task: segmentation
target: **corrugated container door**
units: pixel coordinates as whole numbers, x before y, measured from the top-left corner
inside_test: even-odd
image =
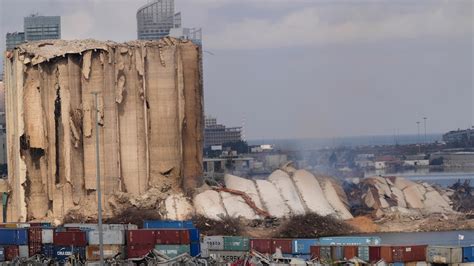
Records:
[[[190,241],[193,242],[199,242],[200,240],[200,233],[198,229],[194,228],[195,229],[189,229],[188,232],[189,230]]]
[[[42,246],[42,250],[41,253],[48,258],[53,258],[54,254],[54,245],[50,244],[45,244]]]
[[[311,258],[314,259],[319,259],[321,258],[320,251],[320,246],[310,246],[310,250]]]
[[[200,242],[194,242],[190,244],[190,255],[194,257],[198,256],[201,252],[201,247]]]
[[[203,243],[205,243],[205,245],[203,245],[203,248],[205,248],[208,250],[224,250],[224,237],[222,236],[205,236],[203,239]]]
[[[5,260],[5,252],[4,247],[0,247],[0,262],[6,261]]]
[[[402,258],[401,262],[411,262],[422,261],[426,261],[426,245],[418,245],[414,246],[407,246],[401,247],[402,249]]]
[[[155,220],[145,220],[143,226],[145,228],[149,228],[162,229],[166,228],[171,229],[176,229],[180,228],[185,229],[190,229],[194,228],[194,224],[191,220],[185,221],[175,221]]]
[[[19,256],[19,247],[14,245],[9,245],[11,246],[4,246],[5,256],[5,260],[7,261],[11,261]]]
[[[292,240],[288,239],[273,239],[272,242],[272,252],[273,254],[276,250],[276,248],[280,248],[281,252],[287,254],[291,254],[292,252]]]
[[[318,244],[318,240],[316,239],[294,239],[292,245],[292,253],[295,254],[311,254],[310,248],[311,246],[315,246]]]
[[[130,258],[141,258],[148,254],[151,250],[153,250],[155,245],[153,244],[146,244],[142,245],[127,245],[127,257]]]
[[[387,263],[393,263],[394,261],[392,247],[390,246],[381,246],[380,249],[380,255],[381,259],[382,259]]]
[[[28,258],[29,256],[29,249],[28,245],[21,245],[23,246],[18,246],[19,252],[19,256],[22,258]]]
[[[343,249],[344,258],[348,260],[354,258],[354,257],[358,257],[358,247],[356,246],[344,246]]]
[[[343,247],[341,246],[332,246],[331,249],[331,256],[334,261],[339,261],[344,259]]]
[[[361,259],[367,262],[371,261],[370,260],[369,255],[369,247],[367,246],[359,246],[358,249],[357,256]]]
[[[474,246],[469,246],[471,247],[463,247],[463,252],[462,250],[463,256],[463,262],[474,262]]]
[[[119,254],[118,258],[123,258],[124,256],[124,251],[121,245],[103,245],[104,249],[103,250],[105,259],[109,259],[114,257],[118,255]],[[100,260],[100,247],[97,245],[88,245],[86,249],[86,257],[88,261],[96,261]]]
[[[44,229],[41,231],[42,237],[42,244],[53,244],[54,233],[54,229]]]
[[[249,249],[249,238],[245,237],[237,236],[225,236],[223,237],[224,243],[224,250],[233,251],[248,251]]]
[[[332,258],[331,251],[331,247],[329,246],[320,246],[320,259],[325,260],[331,260]]]
[[[381,247],[379,246],[369,246],[369,261],[372,263],[378,262],[382,258],[381,255]]]
[[[406,248],[398,246],[393,246],[392,249],[392,260],[395,262],[403,262],[405,261],[404,250]]]
[[[156,239],[155,244],[190,244],[190,238],[189,231],[187,230],[177,230],[171,229],[169,230],[156,230]]]
[[[462,263],[462,248],[460,247],[453,247],[452,246],[451,251],[450,263]]]
[[[270,239],[250,239],[250,248],[259,252],[264,253],[268,253],[268,254],[272,253],[272,240]]]
[[[156,240],[155,235],[155,231],[153,230],[128,230],[126,234],[127,238],[127,244],[140,245],[150,245],[154,246]]]

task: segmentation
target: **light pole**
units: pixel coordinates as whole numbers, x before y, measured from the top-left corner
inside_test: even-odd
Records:
[[[427,117],[423,117],[424,121],[424,140],[425,144],[429,143],[427,141],[427,134],[426,130],[427,124]]]
[[[99,92],[92,92],[95,98],[96,118],[96,128],[95,126],[96,132],[96,169],[96,178],[98,209],[98,226],[99,236],[100,266],[104,265],[103,239],[102,222],[102,202],[100,175],[100,171],[99,148],[99,115],[98,100],[98,96]]]
[[[420,121],[418,121],[416,122],[417,126],[417,142],[419,149],[419,153],[421,152],[420,141]]]

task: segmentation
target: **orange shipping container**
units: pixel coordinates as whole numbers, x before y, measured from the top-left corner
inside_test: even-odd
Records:
[[[103,246],[104,254],[104,258],[107,259],[115,257],[117,254],[121,254],[120,258],[124,258],[124,251],[122,246],[118,245],[105,245]],[[99,261],[100,259],[100,249],[98,245],[91,245],[86,247],[86,257],[88,261]]]
[[[349,259],[351,259],[358,256],[358,246],[344,246],[344,258]]]
[[[382,259],[387,263],[393,263],[392,248],[391,246],[381,246],[380,251],[381,259]]]

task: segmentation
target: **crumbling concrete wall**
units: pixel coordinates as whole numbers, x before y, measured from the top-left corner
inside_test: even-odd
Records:
[[[169,38],[158,41],[136,41],[122,44],[90,40],[78,41],[67,41],[61,40],[27,43],[6,54],[5,65],[5,78],[9,175],[11,193],[8,208],[8,221],[19,221],[50,218],[61,219],[70,209],[96,202],[96,158],[95,138],[99,134],[101,182],[106,213],[108,199],[118,193],[141,194],[153,187],[165,191],[189,193],[194,188],[200,185],[202,173],[203,92],[202,87],[201,52],[199,47],[190,42]],[[95,127],[96,109],[99,111],[99,133]],[[92,93],[98,93],[98,105]]]

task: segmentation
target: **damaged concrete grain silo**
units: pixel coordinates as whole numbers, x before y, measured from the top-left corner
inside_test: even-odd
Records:
[[[80,41],[67,41],[61,40],[27,43],[5,55],[5,76],[10,196],[8,207],[8,221],[17,221],[63,217],[72,207],[92,205],[95,200],[96,179],[95,142],[95,110],[100,110],[100,165],[105,203],[118,192],[139,195],[154,187],[161,191],[188,192],[199,185],[202,172],[202,130],[203,104],[201,62],[201,52],[199,47],[190,42],[169,38],[158,41],[136,41],[122,44],[90,40]],[[95,107],[93,92],[98,92],[99,102]]]

